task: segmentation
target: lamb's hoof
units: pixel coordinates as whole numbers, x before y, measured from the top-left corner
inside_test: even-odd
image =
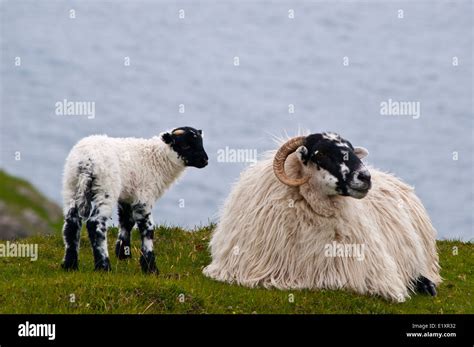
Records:
[[[77,255],[72,255],[66,254],[66,255],[61,264],[61,266],[64,270],[69,271],[73,271],[78,270],[78,259]]]
[[[99,261],[96,261],[95,266],[95,271],[105,271],[107,272],[111,271],[111,267],[110,262],[108,258],[106,258]]]
[[[152,252],[145,252],[147,253],[141,255],[140,260],[140,264],[143,272],[146,273],[159,275],[159,271],[156,265],[155,256],[156,255]]]
[[[78,269],[78,260],[69,260],[65,259],[61,264],[61,268],[65,270],[66,271],[77,271]]]
[[[124,241],[119,239],[116,243],[115,253],[117,257],[119,260],[123,260],[131,258],[131,247],[129,241],[128,243]]]
[[[436,285],[431,281],[425,277],[420,275],[416,281],[416,290],[420,293],[424,294],[428,294],[434,297],[435,296],[437,295]]]

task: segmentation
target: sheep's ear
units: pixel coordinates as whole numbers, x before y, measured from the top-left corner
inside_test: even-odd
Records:
[[[309,159],[308,152],[309,152],[307,148],[304,146],[299,146],[295,152],[298,158],[302,163],[307,164],[307,163]]]
[[[166,132],[164,133],[163,133],[161,137],[162,137],[162,139],[165,143],[170,144],[174,143],[174,140],[172,135]]]
[[[197,130],[199,135],[203,136],[202,135],[202,130]]]
[[[355,155],[360,159],[362,159],[368,156],[369,153],[367,149],[363,147],[355,147],[354,150]]]

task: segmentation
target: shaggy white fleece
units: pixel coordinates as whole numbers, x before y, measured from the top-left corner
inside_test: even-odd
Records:
[[[373,186],[367,196],[361,200],[340,196],[326,196],[311,181],[299,187],[290,187],[283,184],[276,178],[272,168],[274,152],[270,152],[267,157],[244,171],[226,201],[221,212],[220,220],[210,242],[212,261],[203,271],[205,275],[217,280],[251,287],[262,286],[267,288],[292,289],[315,288],[345,289],[364,294],[375,294],[390,300],[403,302],[414,288],[414,282],[421,274],[436,284],[441,283],[435,237],[436,233],[424,208],[411,187],[392,175],[370,168]],[[328,256],[327,247],[334,244],[347,245],[363,245],[363,258],[350,256]],[[291,153],[286,162],[286,171],[294,177],[300,175],[299,160]]]

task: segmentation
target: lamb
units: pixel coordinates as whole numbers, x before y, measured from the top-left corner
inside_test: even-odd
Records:
[[[203,147],[202,132],[191,127],[180,127],[169,132],[165,132],[150,139],[124,138],[113,138],[102,135],[86,137],[77,143],[70,152],[66,160],[63,178],[64,220],[63,233],[66,252],[61,266],[67,270],[77,270],[80,233],[83,220],[87,220],[86,224],[94,256],[95,270],[111,270],[107,245],[107,234],[106,221],[111,218],[114,207],[118,204],[120,230],[115,250],[117,257],[121,259],[131,258],[130,234],[133,227],[137,224],[142,240],[140,263],[142,270],[147,273],[158,273],[153,248],[154,229],[151,212],[154,203],[183,172],[186,167],[204,168],[208,162],[208,157]]]
[[[411,187],[392,175],[364,165],[361,160],[369,154],[364,147],[353,147],[351,143],[335,133],[319,133],[290,139],[277,150],[243,172],[223,206],[219,222],[211,237],[210,246],[212,260],[202,273],[215,280],[251,287],[261,286],[266,288],[291,289],[343,289],[362,294],[377,295],[389,300],[403,302],[415,291],[436,295],[436,285],[441,282],[435,238],[436,233],[422,204]]]

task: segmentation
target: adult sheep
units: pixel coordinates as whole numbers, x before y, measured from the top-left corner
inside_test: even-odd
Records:
[[[435,231],[425,210],[412,188],[390,174],[366,167],[360,160],[369,154],[365,148],[355,146],[335,133],[322,133],[290,139],[265,159],[243,172],[224,205],[219,222],[209,242],[213,261],[203,271],[205,275],[217,280],[252,287],[259,286],[283,289],[347,289],[358,293],[379,295],[389,300],[404,301],[415,289],[436,296],[436,285],[441,282],[436,248]]]
[[[83,139],[74,146],[66,160],[63,179],[63,192],[65,220],[63,230],[65,253],[62,267],[67,270],[74,270],[78,268],[78,255],[81,225],[83,220],[87,220],[86,224],[93,251],[96,270],[110,270],[106,233],[106,221],[111,218],[114,207],[118,204],[120,231],[116,247],[116,254],[120,260],[131,257],[130,240],[130,232],[136,223],[142,239],[140,263],[144,272],[157,272],[153,247],[153,238],[154,228],[151,215],[152,205],[181,174],[187,166],[202,168],[207,165],[208,158],[203,146],[202,131],[189,127],[181,127],[149,139],[125,138],[112,138],[105,136],[91,136]]]

